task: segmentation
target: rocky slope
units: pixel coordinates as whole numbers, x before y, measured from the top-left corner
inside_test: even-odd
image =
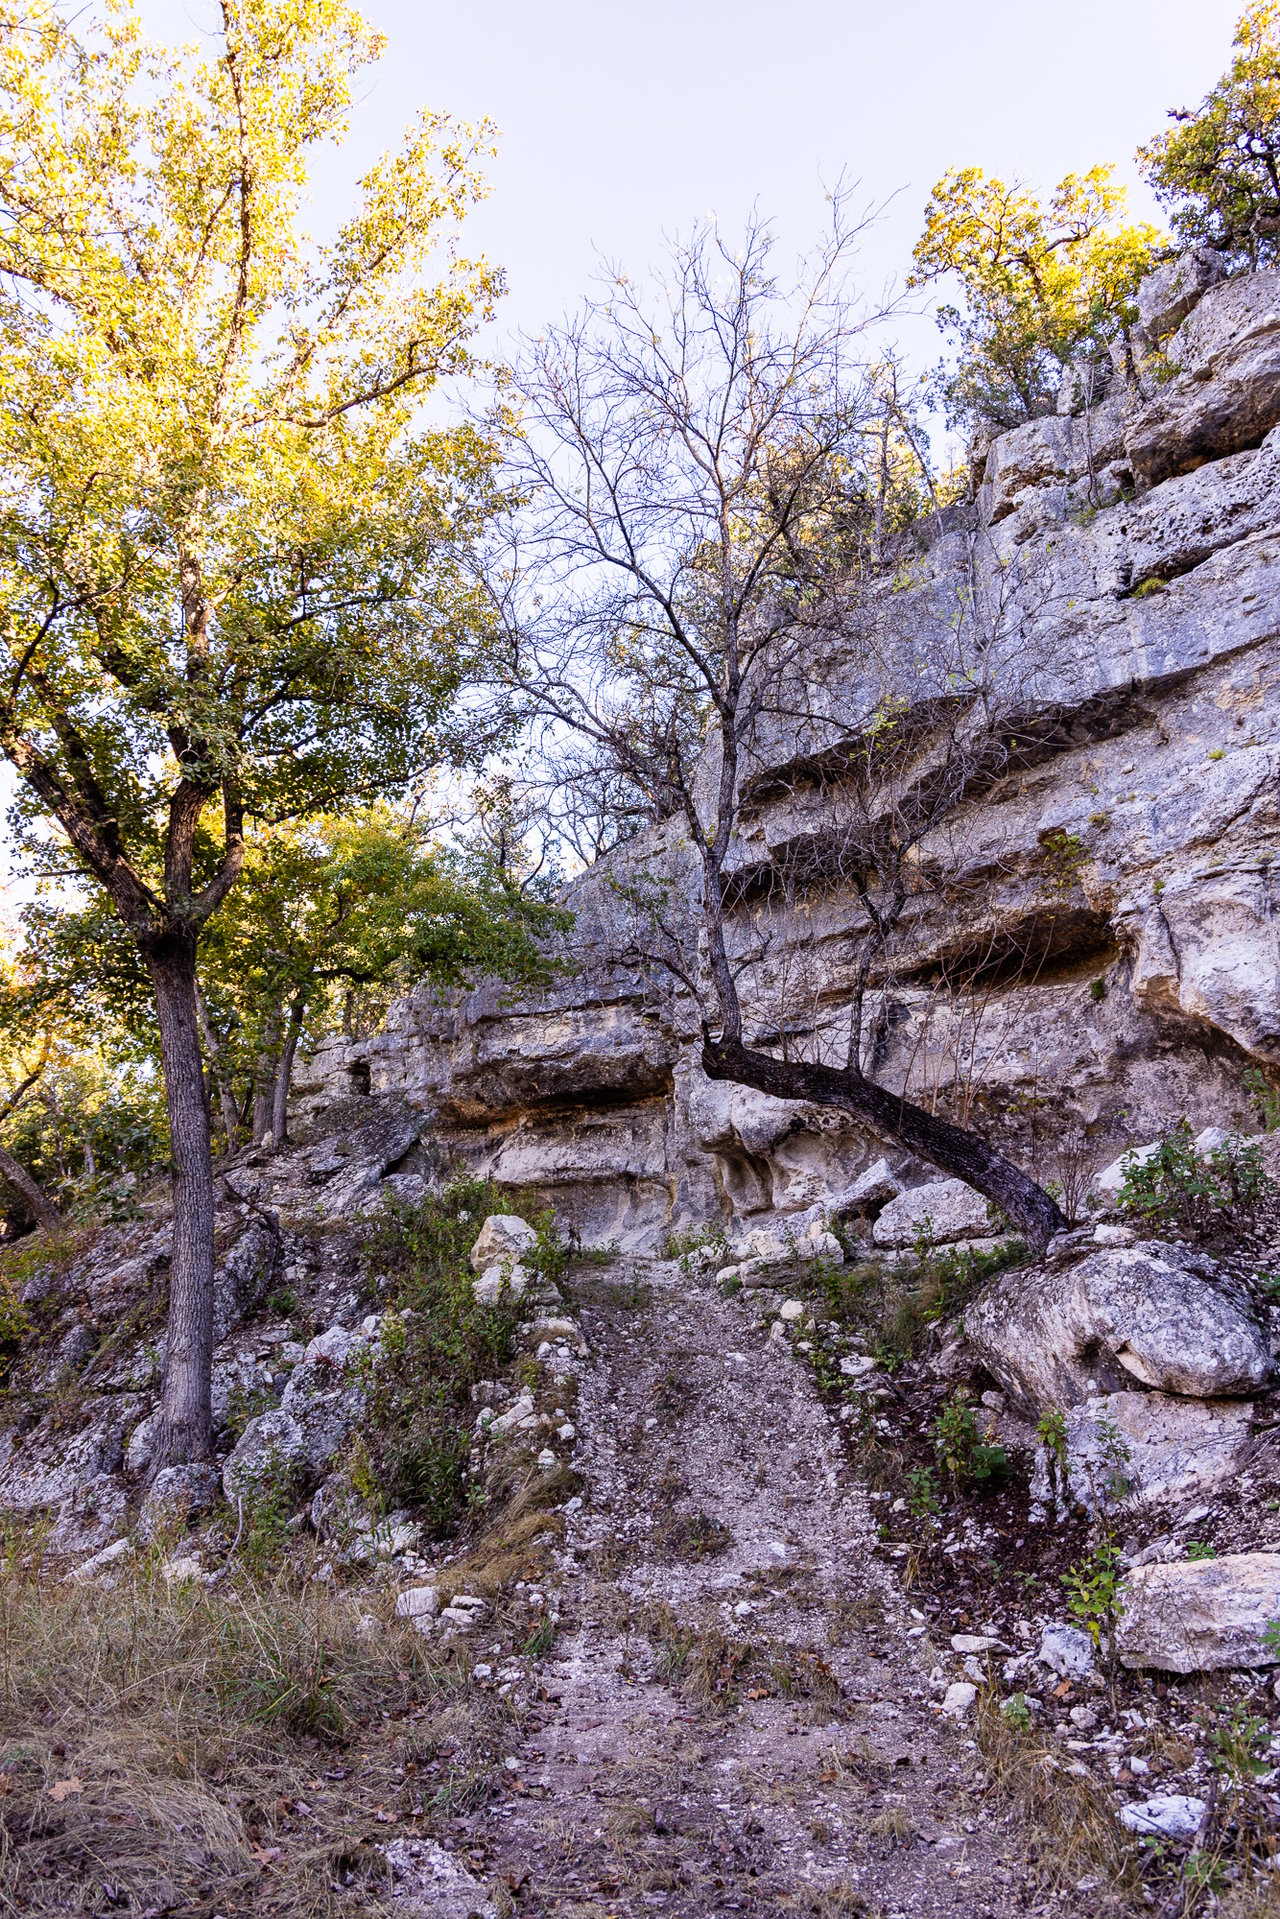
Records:
[[[1177,261],[1143,286],[1139,366],[1127,348],[1100,403],[1078,412],[1070,381],[1059,413],[1001,436],[988,448],[974,502],[928,521],[882,596],[881,618],[904,659],[923,652],[961,591],[998,599],[1039,743],[1034,759],[947,821],[944,883],[918,907],[912,978],[894,985],[880,1067],[886,1080],[928,1090],[957,1049],[976,1060],[963,1088],[987,1128],[1048,1179],[1068,1137],[1083,1133],[1095,1164],[1185,1113],[1197,1128],[1246,1118],[1245,1070],[1280,1068],[1280,988],[1273,901],[1279,799],[1276,684],[1280,654],[1280,272],[1220,281],[1212,258]],[[630,925],[616,882],[680,872],[677,834],[664,828],[571,885],[571,972],[544,1001],[511,1003],[489,986],[445,1007],[423,996],[400,1003],[376,1038],[325,1046],[298,1078],[307,1111],[352,1091],[394,1092],[425,1113],[439,1155],[464,1159],[508,1186],[538,1185],[589,1242],[650,1246],[675,1225],[791,1212],[846,1187],[879,1148],[855,1127],[705,1081],[695,1061],[696,1011],[686,998],[626,963]],[[816,913],[737,908],[732,939],[757,970],[805,969],[809,1041],[838,1040],[860,910],[851,889],[834,884]],[[745,817],[733,859],[757,903],[800,833],[820,842],[839,809],[839,792],[804,793],[795,732],[781,728],[752,772],[759,798]],[[836,635],[815,666],[816,724],[827,747],[855,734],[866,707],[853,653]],[[993,979],[978,1004],[940,1014],[935,975],[965,957],[1021,950],[1036,958]]]

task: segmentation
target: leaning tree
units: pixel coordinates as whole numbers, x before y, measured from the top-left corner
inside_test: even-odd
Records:
[[[400,787],[436,754],[475,641],[475,603],[453,554],[484,508],[491,470],[484,434],[423,417],[427,391],[469,365],[469,338],[497,288],[492,272],[451,255],[455,226],[482,189],[475,162],[489,135],[424,112],[403,143],[363,177],[355,213],[326,243],[311,242],[298,222],[311,157],[343,136],[354,77],[381,53],[381,41],[342,0],[222,0],[220,29],[206,57],[146,45],[129,0],[93,19],[35,0],[0,21],[0,639],[0,746],[20,776],[28,812],[64,838],[84,875],[109,899],[150,974],[167,1094],[174,1204],[167,1357],[157,1463],[201,1457],[210,1447],[214,1186],[196,999],[200,934],[234,886],[256,830]]]
[[[989,1142],[877,1077],[878,1046],[865,1003],[937,877],[950,820],[1024,750],[1016,716],[1035,704],[1008,570],[989,566],[975,536],[952,584],[910,599],[923,611],[904,627],[883,498],[888,444],[920,445],[906,418],[885,419],[887,384],[874,362],[868,321],[845,290],[853,232],[837,195],[830,239],[787,288],[771,275],[769,233],[754,222],[737,254],[706,226],[673,252],[673,273],[651,298],[620,275],[573,321],[533,342],[512,377],[522,422],[507,474],[515,509],[486,576],[495,622],[504,635],[508,688],[522,699],[579,840],[606,847],[610,814],[624,833],[661,822],[644,872],[627,876],[637,948],[682,984],[702,1011],[704,1072],[785,1099],[838,1108],[977,1187],[1038,1244],[1064,1223],[1053,1198]],[[847,982],[841,1021],[796,1019],[794,978],[771,966],[760,933],[762,891],[791,909],[836,884],[860,902],[842,943]],[[784,814],[780,843],[757,855],[762,808]],[[904,466],[895,511],[913,507]]]

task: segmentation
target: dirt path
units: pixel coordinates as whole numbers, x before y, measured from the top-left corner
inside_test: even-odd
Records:
[[[520,1913],[566,1915],[843,1913],[992,1915],[1069,1909],[1027,1889],[1020,1838],[982,1798],[979,1760],[968,1729],[941,1721],[927,1675],[937,1656],[880,1554],[865,1494],[846,1464],[839,1432],[786,1343],[766,1338],[750,1295],[727,1301],[671,1263],[632,1261],[578,1284],[579,1317],[592,1351],[579,1383],[577,1463],[588,1485],[562,1553],[561,1633],[545,1671],[545,1715],[524,1744],[514,1795],[479,1817],[491,1863],[516,1887]]]

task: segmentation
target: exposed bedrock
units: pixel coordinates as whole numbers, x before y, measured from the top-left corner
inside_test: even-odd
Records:
[[[1252,1123],[1244,1076],[1250,1067],[1280,1071],[1280,1007],[1275,868],[1280,818],[1280,272],[1213,282],[1216,268],[1191,262],[1150,292],[1148,343],[1177,322],[1156,354],[1130,356],[1097,406],[1036,421],[994,441],[976,500],[927,526],[874,609],[886,644],[908,662],[928,657],[961,591],[997,599],[1030,747],[1018,769],[976,791],[920,858],[944,877],[914,901],[906,932],[913,963],[893,978],[874,1063],[879,1076],[974,1122],[1045,1179],[1072,1135],[1098,1166],[1186,1114],[1195,1127]],[[552,1198],[589,1243],[651,1244],[671,1228],[800,1209],[847,1187],[886,1146],[840,1118],[707,1082],[696,1064],[700,1015],[686,995],[628,963],[634,932],[620,879],[665,879],[696,922],[696,884],[674,823],[638,839],[569,886],[571,968],[542,1001],[510,1001],[491,985],[444,1005],[424,994],[399,1002],[377,1037],[328,1044],[299,1072],[299,1099],[311,1108],[353,1091],[397,1093],[426,1115],[431,1150]],[[874,691],[839,622],[812,656],[809,721],[759,739],[732,865],[731,938],[752,986],[756,1043],[777,1043],[781,1028],[759,1012],[786,980],[803,982],[804,1013],[783,1024],[814,1055],[842,1061],[861,911],[854,888],[834,874],[801,915],[787,910],[776,876],[801,853],[817,868],[842,829],[839,783],[808,776],[864,724]],[[967,968],[981,972],[984,990],[957,1008],[938,987]],[[892,1173],[907,1187],[935,1174],[888,1149]]]

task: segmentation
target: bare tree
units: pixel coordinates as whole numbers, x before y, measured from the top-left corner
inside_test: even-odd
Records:
[[[912,632],[897,619],[888,556],[889,436],[898,388],[869,355],[869,319],[846,290],[856,231],[838,194],[828,240],[785,289],[771,273],[769,231],[754,219],[737,254],[707,225],[672,250],[672,277],[650,298],[620,275],[577,318],[533,344],[513,378],[524,425],[507,476],[519,505],[488,579],[496,621],[507,638],[509,676],[578,815],[610,811],[628,827],[663,821],[666,867],[631,887],[638,949],[684,985],[702,1011],[704,1072],[789,1100],[839,1108],[977,1187],[1038,1244],[1064,1223],[1052,1198],[982,1138],[879,1082],[868,996],[930,887],[939,826],[1022,750],[1009,726],[1016,631],[1002,603],[1012,587],[974,551],[958,591],[941,585]],[[844,969],[805,971],[797,941],[778,930],[825,890],[857,903],[852,921],[834,937]],[[833,976],[843,1003],[843,1044],[834,1046]]]

